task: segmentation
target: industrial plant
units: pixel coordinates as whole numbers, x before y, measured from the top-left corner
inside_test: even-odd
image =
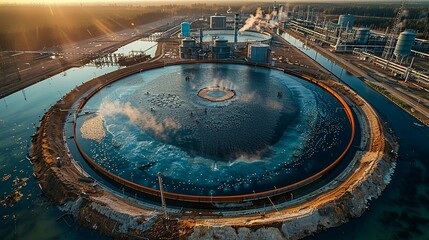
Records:
[[[401,23],[405,9],[405,2],[403,2],[398,9],[396,18],[393,25],[384,32],[372,31],[369,27],[361,26],[355,26],[355,16],[351,14],[339,15],[337,23],[329,21],[313,11],[308,7],[307,11],[288,10],[288,5],[274,3],[272,7],[264,10],[260,9],[250,18],[241,12],[235,13],[215,14],[206,18],[194,19],[193,22],[200,22],[197,28],[191,28],[192,24],[188,22],[183,22],[178,36],[181,40],[180,49],[181,59],[243,59],[250,62],[272,64],[271,44],[276,41],[272,39],[270,32],[289,29],[303,37],[307,43],[311,42],[334,53],[351,54],[362,60],[372,63],[389,72],[395,77],[407,81],[411,79],[418,84],[427,89],[429,82],[428,72],[413,69],[413,62],[415,58],[426,60],[429,56],[429,40],[418,39],[414,30],[410,29],[401,29]]]

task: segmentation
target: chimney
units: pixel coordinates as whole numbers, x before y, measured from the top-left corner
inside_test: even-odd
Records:
[[[199,32],[200,44],[199,42],[200,45],[200,49],[203,49],[203,31],[200,27]]]
[[[235,14],[234,29],[234,50],[237,50],[237,43],[238,33],[239,27],[238,29],[239,14],[237,13]]]

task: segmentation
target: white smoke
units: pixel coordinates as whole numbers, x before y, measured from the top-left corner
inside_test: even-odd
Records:
[[[252,13],[246,21],[244,25],[239,31],[240,32],[247,31],[245,30],[253,29],[259,31],[263,31],[264,28],[269,27],[273,27],[277,25],[278,25],[277,21],[275,20],[277,15],[277,11],[274,11],[269,14],[265,14],[265,17],[263,14],[262,8],[258,7],[254,16]]]
[[[150,130],[161,138],[168,138],[165,134],[165,130],[173,131],[177,130],[181,128],[180,124],[176,123],[173,119],[167,118],[160,120],[155,116],[149,112],[142,113],[135,107],[131,106],[130,102],[122,103],[117,101],[113,102],[105,101],[100,105],[100,113],[103,118],[118,114],[124,115],[128,117],[130,122],[136,125],[145,130]]]
[[[261,8],[259,8],[256,10],[256,14],[254,15],[251,14],[247,20],[246,21],[244,25],[239,31],[239,32],[243,32],[250,29],[255,29],[259,31],[260,31],[261,27],[261,25],[266,25],[266,22],[263,16],[263,13]]]
[[[282,5],[279,10],[277,19],[278,19],[279,22],[283,21],[288,18],[287,13],[288,15],[288,2],[286,6],[286,7]]]
[[[212,86],[217,86],[222,87],[228,89],[234,90],[235,88],[235,87],[232,81],[231,81],[227,79],[213,78],[211,85]]]

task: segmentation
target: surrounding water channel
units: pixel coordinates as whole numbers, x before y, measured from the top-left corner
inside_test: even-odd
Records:
[[[313,239],[429,239],[429,188],[427,184],[429,180],[429,150],[428,146],[429,138],[429,128],[421,125],[421,123],[389,100],[368,86],[362,81],[342,68],[291,36],[283,33],[284,38],[338,77],[372,105],[380,116],[386,129],[390,128],[399,139],[399,156],[394,174],[390,183],[379,199],[371,201],[369,209],[360,218],[354,219],[338,228],[334,228],[310,238]]]
[[[21,200],[12,205],[0,206],[0,214],[2,218],[0,225],[0,239],[76,239],[81,238],[104,239],[96,231],[78,228],[75,224],[70,227],[63,221],[56,221],[63,213],[49,202],[42,194],[33,175],[33,167],[26,158],[28,147],[31,143],[31,136],[43,115],[51,105],[55,103],[60,97],[78,85],[94,77],[116,70],[117,66],[98,68],[90,66],[71,69],[25,89],[26,99],[21,91],[0,99],[0,168],[2,200],[8,195],[18,191],[22,194]],[[363,216],[341,226],[316,235],[309,239],[427,239],[429,230],[429,188],[427,184],[429,180],[428,166],[429,154],[429,128],[418,125],[418,121],[384,97],[373,90],[359,79],[314,51],[306,47],[302,43],[288,35],[282,36],[312,58],[317,57],[317,61],[366,99],[378,112],[387,129],[391,129],[400,139],[399,157],[396,169],[391,182],[378,200],[371,201],[370,209]],[[152,47],[154,43],[137,41],[141,44],[129,45],[125,51],[145,49]],[[147,43],[147,48],[141,45]]]
[[[26,158],[28,148],[31,144],[31,137],[35,132],[41,118],[46,111],[62,96],[80,84],[100,75],[117,70],[120,66],[107,66],[97,67],[89,65],[78,68],[73,68],[24,89],[1,99],[0,104],[0,174],[2,178],[0,186],[2,204],[7,206],[0,206],[0,215],[2,219],[0,226],[0,239],[69,239],[90,238],[101,239],[105,238],[94,231],[83,229],[77,230],[77,226],[69,227],[63,220],[56,221],[62,214],[60,210],[41,195],[41,191],[33,174],[33,168],[31,164]],[[131,50],[138,51],[149,49],[146,53],[154,57],[156,49],[156,42],[151,42],[139,40],[117,49],[116,54],[122,53],[127,55]],[[22,194],[21,200],[13,204],[9,204],[5,197],[16,192],[17,197]]]

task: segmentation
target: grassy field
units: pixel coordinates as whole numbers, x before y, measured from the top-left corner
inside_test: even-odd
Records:
[[[365,81],[365,83],[380,93],[388,98],[393,102],[402,108],[406,110],[410,109],[411,108],[409,105],[398,98],[396,97],[386,89],[383,87],[375,84],[369,81]]]

